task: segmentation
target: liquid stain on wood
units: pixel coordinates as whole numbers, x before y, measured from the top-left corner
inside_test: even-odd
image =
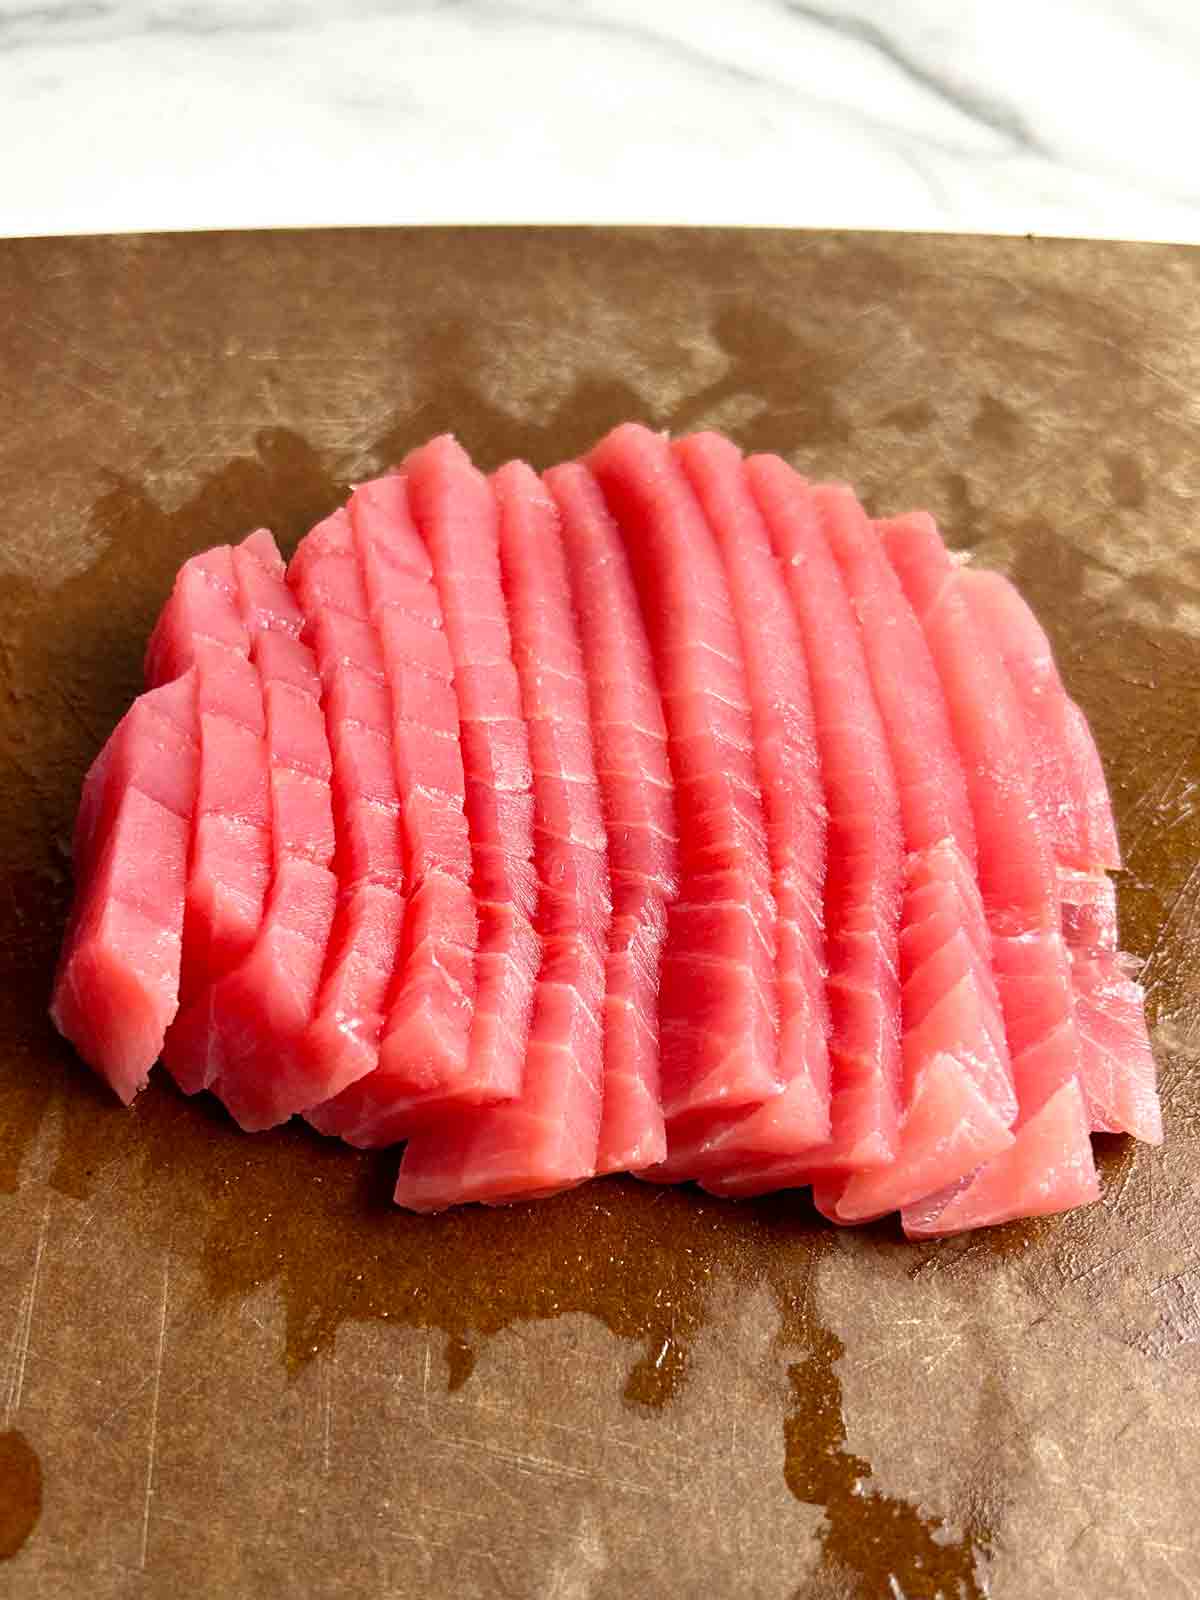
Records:
[[[38,1456],[22,1432],[15,1430],[0,1432],[0,1560],[10,1559],[18,1554],[25,1545],[36,1527],[41,1514],[43,1492],[41,1463]]]

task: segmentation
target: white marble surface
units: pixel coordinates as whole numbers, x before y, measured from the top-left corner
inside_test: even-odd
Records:
[[[431,222],[674,222],[1074,233],[1200,241],[1200,5],[1191,0],[578,0],[0,0],[0,233]]]

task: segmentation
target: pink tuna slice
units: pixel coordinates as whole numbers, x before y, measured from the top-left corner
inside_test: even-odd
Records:
[[[1033,791],[1033,763],[1019,705],[999,654],[975,624],[961,585],[961,575],[930,517],[920,513],[879,524],[887,554],[922,625],[939,674],[968,787],[979,850],[979,881],[993,941],[993,957],[1019,1107],[1015,1130],[1023,1128],[1062,1087],[1080,1080],[1082,1052],[1074,1015],[1069,962],[1060,929],[1059,903],[1050,844],[1037,814]],[[977,1225],[971,1195],[990,1170],[987,1164],[954,1199],[955,1226],[983,1225],[991,1218],[994,1202],[987,1183]],[[1086,1134],[1079,1148],[1062,1155],[1071,1170],[1094,1170]],[[996,1158],[1015,1171],[1013,1156],[1023,1142],[1019,1136],[1011,1150]],[[924,1217],[920,1202],[914,1215]]]
[[[647,628],[664,709],[679,824],[681,889],[670,909],[659,996],[661,1095],[670,1138],[687,1134],[717,1115],[753,1108],[780,1094],[775,987],[776,918],[762,800],[755,769],[749,693],[738,634],[720,556],[696,499],[665,438],[632,423],[613,430],[587,459],[622,534]]]
[[[825,993],[825,939],[822,901],[827,821],[803,644],[788,592],[772,552],[768,533],[746,483],[740,451],[721,436],[709,432],[680,440],[672,448],[703,510],[723,564],[744,661],[751,706],[755,771],[762,790],[773,891],[777,909],[776,985],[779,1009],[779,1075],[785,1087],[756,1110],[713,1117],[689,1132],[672,1136],[669,1159],[646,1176],[669,1182],[724,1171],[749,1162],[793,1156],[827,1143],[831,1136],[830,1108],[829,1019]]]
[[[469,853],[470,885],[478,920],[475,961],[471,975],[473,1006],[462,1073],[427,1098],[420,1125],[438,1125],[439,1107],[488,1105],[514,1098],[521,1086],[533,988],[540,951],[531,921],[536,897],[532,829],[533,807],[528,736],[522,712],[500,572],[498,514],[491,488],[456,441],[444,435],[411,454],[403,464],[410,511],[426,552],[443,620],[456,697]],[[395,612],[395,626],[403,624],[403,613]]]
[[[214,1072],[208,1027],[210,985],[249,953],[260,927],[271,870],[269,764],[264,738],[265,716],[260,676],[250,659],[251,637],[237,582],[232,547],[221,546],[192,557],[181,569],[145,653],[148,683],[169,682],[167,675],[190,670],[195,683],[194,703],[199,752],[185,907],[179,1012],[165,1038],[164,1063],[187,1094],[209,1087]]]
[[[310,654],[299,641],[304,619],[287,587],[281,558],[270,536],[262,531],[232,552],[239,605],[250,639],[251,660],[260,682],[265,721],[272,875],[260,926],[247,954],[194,999],[180,1023],[186,1029],[180,1048],[206,1060],[209,1084],[241,1127],[250,1131],[273,1126],[334,1092],[328,1071],[307,1058],[301,1044],[311,1018],[335,909],[337,883],[329,867],[335,850],[329,780],[331,766],[317,673]]]
[[[522,463],[509,463],[493,480],[499,509],[501,570],[532,765],[541,965],[536,982],[521,1093],[512,1101],[462,1112],[439,1129],[417,1134],[406,1147],[395,1192],[396,1203],[424,1212],[473,1201],[497,1204],[552,1194],[594,1176],[600,1127],[603,1072],[601,1025],[610,901],[604,823],[592,747],[584,664],[555,505],[535,473]]]
[[[344,526],[358,620],[369,636],[364,645],[379,676],[379,704],[367,704],[362,682],[342,672],[358,706],[374,723],[373,749],[381,771],[371,779],[359,756],[357,793],[367,779],[376,804],[391,803],[398,818],[408,899],[399,949],[393,951],[395,970],[379,1032],[378,1067],[308,1118],[320,1129],[365,1146],[387,1145],[407,1135],[415,1123],[486,1094],[491,1065],[471,1045],[480,1021],[475,982],[479,926],[470,885],[471,857],[453,661],[432,561],[413,519],[407,480],[394,474],[360,487],[352,498]],[[379,887],[372,881],[356,897],[377,908],[371,917],[360,920],[359,930],[376,940]]]
[[[897,781],[907,858],[900,941],[904,1121],[893,1175],[861,1174],[840,1185],[823,1185],[814,1196],[819,1207],[838,1221],[855,1221],[892,1209],[965,1175],[986,1156],[1012,1143],[1006,1131],[1018,1110],[992,966],[991,942],[976,878],[976,842],[965,780],[937,672],[923,633],[872,524],[862,512],[827,516],[824,524],[854,610]],[[928,1097],[914,1119],[917,1090],[934,1059],[941,1061],[943,1078],[954,1061],[965,1079],[961,1109],[947,1091],[936,1101],[947,1125],[933,1128]],[[956,1139],[955,1122],[960,1116],[979,1128],[971,1106],[979,1095],[991,1109],[992,1149],[973,1139]],[[918,1146],[936,1152],[943,1165],[942,1179],[921,1185]],[[844,509],[848,491],[818,489],[814,492]],[[957,1173],[944,1169],[948,1151],[955,1149],[966,1164]]]
[[[197,641],[204,640],[247,657],[249,650],[247,630],[240,610],[231,547],[221,545],[187,560],[177,574],[170,595],[158,619],[147,646],[144,663],[144,676],[148,688],[163,685],[182,675],[194,662]]]
[[[910,1238],[941,1237],[969,1229],[1060,1212],[1091,1203],[1099,1199],[1099,1184],[1091,1154],[1086,1108],[1078,1080],[1069,1078],[1020,1129],[1010,1148],[991,1158],[965,1186],[958,1186],[903,1209],[904,1230]]]
[[[113,733],[85,780],[74,844],[76,895],[53,988],[51,1015],[59,1030],[127,1105],[145,1084],[178,1006],[190,815],[196,787],[194,674],[187,674],[138,698]]]
[[[1054,853],[1060,865],[1094,873],[1098,868],[1120,869],[1120,849],[1102,764],[1085,717],[1068,695],[1060,677],[1047,635],[1023,597],[1003,574],[967,568],[961,574],[963,590],[977,626],[986,633],[1003,660],[1023,716],[1032,755],[1035,794],[1047,823],[1053,822]]]
[[[828,536],[831,521],[863,515],[850,494],[839,490],[815,492],[779,457],[757,456],[746,461],[746,474],[786,581],[804,641],[828,814],[829,846],[825,901],[832,1085],[831,1143],[797,1157],[749,1165],[704,1177],[703,1186],[724,1195],[761,1193],[885,1165],[896,1157],[903,1062],[899,1034],[898,932],[903,864],[899,800],[895,776],[860,637]]]
[[[307,618],[303,637],[311,648],[321,680],[332,762],[331,790],[338,837],[336,864],[340,897],[317,1001],[304,1044],[317,1058],[324,1056],[347,1083],[338,1096],[306,1112],[306,1119],[325,1132],[340,1132],[338,1113],[375,1068],[400,944],[404,910],[404,874],[399,801],[392,750],[392,707],[381,645],[372,626],[350,515],[341,509],[308,533],[289,564],[288,580]]]
[[[1162,1143],[1163,1133],[1155,1066],[1145,1019],[1143,992],[1127,971],[1128,961],[1117,952],[1115,892],[1105,869],[1121,865],[1116,831],[1099,756],[1082,712],[1066,695],[1045,632],[1013,585],[998,573],[967,570],[960,578],[973,616],[1000,653],[1019,699],[1034,756],[1034,796],[1055,855],[1063,931],[1071,954],[1077,1026],[1082,1046],[1082,1084],[1092,1130],[1129,1133],[1152,1144]]]
[[[662,708],[649,644],[620,534],[589,471],[578,463],[555,467],[544,476],[562,519],[562,537],[580,631],[599,784],[607,831],[613,908],[606,961],[603,1020],[604,1082],[596,1173],[641,1170],[665,1159],[667,1146],[659,1089],[658,991],[668,909],[678,893],[678,837]]]

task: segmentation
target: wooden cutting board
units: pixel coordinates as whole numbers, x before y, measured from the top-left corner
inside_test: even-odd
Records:
[[[1200,976],[1200,253],[1180,248],[1029,240],[744,232],[439,230],[79,239],[0,243],[0,1394],[0,1594],[32,1597],[508,1596],[541,1600],[678,1597],[1186,1596],[1200,1589],[1194,1465],[1200,1436]],[[139,683],[141,647],[179,561],[266,522],[290,545],[358,480],[448,427],[489,467],[514,454],[549,465],[629,416],[677,430],[712,424],[820,475],[848,476],[877,513],[928,504],[957,543],[1016,576],[1043,616],[1106,756],[1129,860],[1120,901],[1125,944],[1145,960],[1169,1133],[1164,1151],[1099,1140],[1104,1201],[1086,1212],[925,1247],[904,1244],[894,1223],[835,1233],[797,1196],[742,1206],[613,1179],[542,1206],[420,1220],[388,1205],[394,1158],[359,1156],[296,1127],[251,1139],[159,1077],[130,1112],[117,1106],[49,1029],[45,1005],[69,889],[68,838],[82,774]]]

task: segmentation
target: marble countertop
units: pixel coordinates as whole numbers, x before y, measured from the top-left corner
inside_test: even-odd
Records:
[[[1200,9],[1186,0],[518,0],[0,0],[0,235],[229,227],[477,222],[608,222],[830,226],[1080,234],[1200,242],[1200,95]]]

